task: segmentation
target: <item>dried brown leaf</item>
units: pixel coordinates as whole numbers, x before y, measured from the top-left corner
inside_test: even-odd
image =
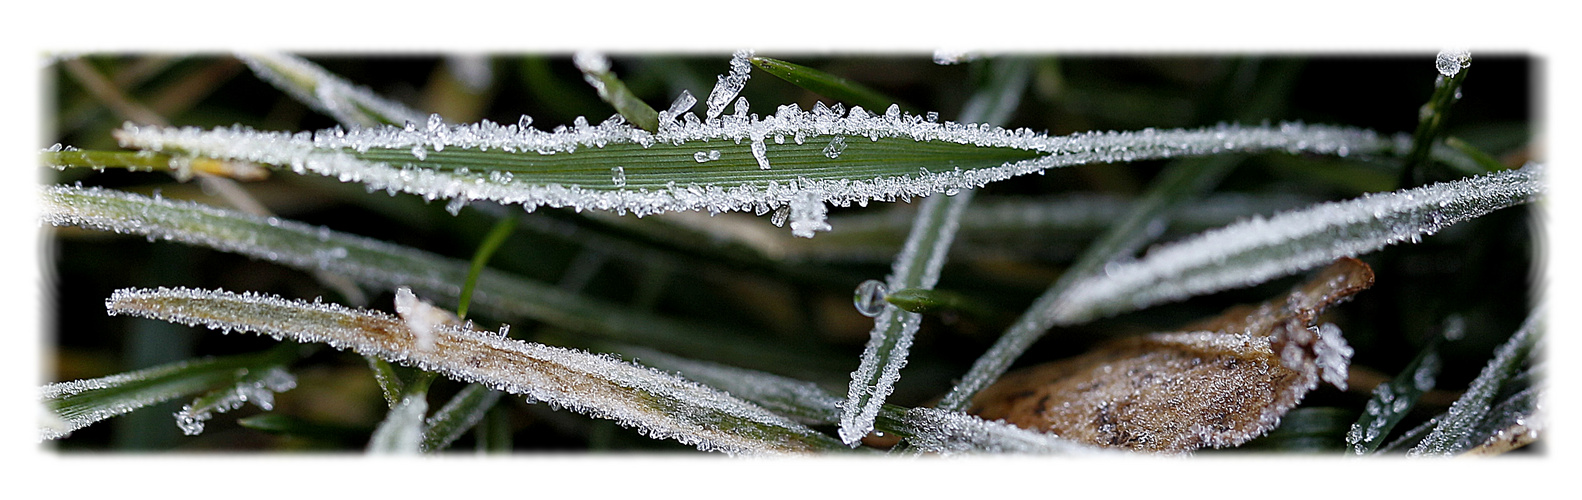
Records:
[[[1348,258],[1339,260],[1289,293],[1256,306],[1237,306],[1216,317],[1190,324],[1184,331],[1152,334],[1109,342],[1084,355],[1013,372],[978,395],[968,413],[1099,445],[1159,452],[1186,452],[1206,446],[1235,446],[1277,427],[1279,419],[1323,379],[1344,388],[1350,352],[1334,325],[1317,325],[1318,316],[1327,308],[1372,285],[1374,275],[1364,262]]]

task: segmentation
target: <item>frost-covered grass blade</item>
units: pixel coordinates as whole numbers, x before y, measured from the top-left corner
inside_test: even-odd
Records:
[[[355,85],[302,58],[286,54],[238,54],[237,56],[263,80],[279,88],[298,100],[321,112],[334,118],[344,126],[356,128],[383,125],[403,125],[407,123],[422,123],[425,115],[396,102],[381,97],[364,87]]]
[[[879,304],[880,309],[857,368],[853,373],[842,415],[839,432],[842,441],[854,446],[873,429],[875,419],[900,377],[900,370],[906,365],[910,348],[921,323],[921,314],[904,310],[887,301]],[[954,242],[962,214],[976,193],[969,190],[946,190],[947,197],[930,197],[921,204],[903,248],[896,256],[882,290],[931,290],[937,283],[948,252]],[[998,79],[974,94],[964,117],[967,121],[991,120],[1003,122],[1016,107],[1026,83],[1027,64],[1014,60],[1000,69],[1008,74],[1021,76]]]
[[[1433,389],[1441,366],[1440,345],[1446,337],[1457,337],[1460,333],[1447,331],[1445,335],[1434,337],[1402,371],[1395,379],[1381,384],[1375,388],[1373,397],[1365,404],[1364,412],[1351,427],[1346,437],[1354,454],[1363,455],[1376,451],[1393,429],[1409,412],[1424,392]],[[1458,329],[1463,327],[1457,323],[1449,326]]]
[[[1281,213],[1267,219],[1255,218],[1151,250],[1142,259],[1108,266],[1103,273],[1073,284],[1071,293],[1042,311],[1057,324],[1072,324],[1195,295],[1254,284],[1321,265],[1340,257],[1361,255],[1396,243],[1417,241],[1455,223],[1475,218],[1499,209],[1535,201],[1545,190],[1541,165],[1530,164],[1524,168],[1406,190],[1370,195],[1347,201],[1321,204],[1305,209]]]
[[[574,58],[575,65],[583,72],[585,80],[595,88],[600,98],[611,105],[625,120],[640,129],[650,132],[658,131],[659,116],[656,111],[634,95],[627,87],[610,69],[610,62],[604,55],[591,52],[579,52]]]
[[[140,408],[181,397],[194,395],[213,390],[228,390],[249,373],[266,373],[294,360],[297,355],[295,346],[283,346],[263,353],[183,361],[99,378],[55,383],[44,386],[41,391],[41,399],[54,418],[53,424],[40,427],[41,439],[57,439],[101,420],[127,413]]]
[[[427,334],[410,329],[409,322],[378,311],[355,310],[332,304],[289,300],[267,295],[179,288],[149,290],[119,289],[106,303],[111,314],[138,316],[226,331],[246,331],[278,338],[317,343],[409,365],[461,381],[475,383],[637,428],[655,439],[673,439],[705,450],[749,454],[800,453],[844,448],[837,441],[759,407],[717,391],[640,365],[574,350],[507,339],[497,333],[474,330],[466,326],[435,324]]]
[[[44,188],[43,220],[56,226],[74,226],[148,236],[242,254],[305,270],[329,270],[375,288],[411,287],[444,297],[459,297],[471,270],[468,263],[423,251],[278,218],[262,217],[196,204],[96,188],[55,186]],[[820,366],[819,358],[806,351],[759,345],[724,328],[670,320],[575,295],[552,287],[496,271],[479,276],[471,306],[505,318],[531,318],[574,331],[595,333],[626,341],[678,351],[732,358],[747,354],[749,358],[807,366]]]
[[[1408,452],[1410,456],[1452,455],[1464,452],[1483,443],[1485,436],[1476,436],[1475,431],[1490,415],[1494,399],[1507,380],[1519,373],[1523,363],[1544,334],[1545,307],[1537,307],[1514,335],[1496,350],[1495,355],[1471,384],[1465,394],[1455,402],[1447,413],[1440,418],[1427,437]]]
[[[124,146],[160,152],[262,163],[364,184],[367,188],[452,200],[455,210],[468,201],[486,200],[532,208],[548,206],[644,215],[685,210],[718,212],[749,211],[761,214],[787,206],[792,221],[807,221],[810,229],[824,223],[825,204],[845,206],[971,189],[1008,178],[1071,165],[1245,152],[1275,151],[1335,154],[1370,154],[1390,151],[1394,143],[1360,129],[1292,124],[1270,127],[1222,126],[1192,130],[1087,133],[1060,137],[973,124],[938,123],[891,108],[881,115],[818,104],[809,112],[787,104],[770,116],[749,115],[739,102],[736,113],[704,122],[689,113],[680,120],[661,121],[658,133],[649,133],[616,119],[592,126],[583,120],[547,133],[531,127],[528,117],[510,126],[488,122],[451,126],[433,116],[425,126],[389,127],[293,134],[256,131],[241,127],[222,129],[124,127],[115,133]],[[818,229],[795,230],[796,235],[810,236]]]
[[[477,384],[473,384],[465,387],[429,418],[425,421],[422,444],[422,449],[428,453],[445,449],[456,439],[482,421],[487,413],[498,401],[502,393]]]

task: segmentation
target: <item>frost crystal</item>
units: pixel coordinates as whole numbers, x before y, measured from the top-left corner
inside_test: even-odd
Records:
[[[816,231],[828,231],[832,228],[827,222],[827,208],[822,200],[822,193],[817,191],[803,191],[790,203],[790,222],[793,235],[808,238],[813,237]]]
[[[843,136],[836,135],[822,151],[825,156],[831,159],[837,159],[846,148],[846,144]]]
[[[706,119],[712,120],[720,116],[724,109],[737,95],[745,85],[750,76],[752,51],[748,50],[739,50],[734,53],[729,63],[730,69],[728,74],[718,76],[716,85],[711,92],[707,100],[707,110]],[[737,110],[745,111],[745,106],[740,106]]]
[[[1453,77],[1458,74],[1461,70],[1470,66],[1471,62],[1471,56],[1470,51],[1462,49],[1440,51],[1437,55],[1435,63],[1437,71],[1445,77]]]
[[[613,185],[617,187],[624,187],[627,183],[626,175],[623,166],[616,166],[611,169]]]
[[[1347,389],[1347,381],[1349,362],[1354,351],[1346,342],[1337,326],[1331,323],[1325,323],[1315,328],[1318,339],[1314,346],[1314,351],[1317,357],[1316,362],[1323,380],[1342,390]]]

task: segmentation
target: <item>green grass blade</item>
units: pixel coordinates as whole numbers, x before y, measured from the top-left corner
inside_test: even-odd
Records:
[[[585,352],[508,339],[498,334],[447,324],[424,325],[430,342],[424,343],[409,321],[378,311],[355,310],[332,304],[288,300],[269,295],[163,287],[155,290],[119,289],[105,304],[112,315],[129,315],[229,331],[247,331],[276,338],[317,343],[406,364],[464,382],[475,383],[638,428],[654,439],[673,439],[709,451],[749,454],[784,454],[846,449],[836,440],[729,395],[647,367]]]
[[[183,407],[175,416],[178,425],[186,435],[197,435],[201,433],[207,420],[217,413],[222,413],[242,407],[244,403],[250,402],[266,411],[273,409],[273,393],[286,391],[296,386],[296,378],[282,367],[274,366],[263,370],[250,370],[238,377],[234,385],[214,390],[196,398],[192,403]]]
[[[478,280],[490,258],[499,247],[512,233],[517,224],[514,217],[508,216],[500,219],[484,238],[475,254],[470,267],[458,301],[457,316],[462,318],[466,317],[473,293],[476,287]]]
[[[1419,112],[1419,122],[1412,136],[1412,146],[1405,159],[1399,188],[1414,187],[1423,184],[1429,177],[1427,171],[1430,154],[1443,132],[1450,110],[1460,97],[1462,84],[1468,75],[1471,61],[1470,54],[1464,51],[1443,51],[1436,56],[1436,64],[1439,74],[1436,78],[1434,92],[1429,101]]]
[[[387,125],[401,126],[407,123],[425,123],[428,116],[395,102],[382,98],[365,87],[357,86],[300,57],[284,54],[239,54],[238,57],[262,79],[316,110],[332,117],[345,126],[354,128]]]
[[[633,94],[621,80],[610,71],[610,61],[601,54],[583,52],[576,55],[574,61],[588,83],[595,88],[600,98],[613,107],[628,122],[640,129],[650,132],[657,132],[659,124],[659,113]]]
[[[1523,363],[1544,334],[1544,320],[1545,308],[1541,306],[1534,310],[1515,334],[1495,351],[1495,355],[1471,384],[1465,394],[1455,402],[1426,438],[1407,453],[1411,456],[1436,455],[1446,456],[1463,452],[1481,443],[1483,439],[1475,434],[1476,429],[1490,417],[1491,409],[1500,390],[1507,380],[1519,374]]]
[[[190,360],[99,378],[55,383],[44,386],[41,391],[44,407],[59,421],[41,428],[41,439],[57,439],[96,422],[144,407],[173,399],[202,393],[236,383],[239,374],[266,371],[294,360],[297,354],[295,348],[283,347],[256,354]]]
[[[426,421],[423,433],[422,448],[425,452],[433,452],[445,449],[456,439],[482,421],[487,412],[498,402],[501,393],[481,385],[473,384],[465,387]]]
[[[1225,125],[1211,128],[1077,134],[1063,138],[977,125],[929,122],[893,108],[880,116],[855,108],[844,116],[819,104],[810,113],[789,105],[762,119],[740,113],[702,123],[693,118],[662,123],[656,135],[617,121],[591,126],[584,121],[546,133],[529,127],[530,119],[507,127],[489,122],[451,127],[432,119],[427,127],[334,130],[296,134],[255,131],[239,127],[209,130],[126,126],[115,133],[124,146],[289,167],[296,172],[329,176],[376,190],[409,192],[430,199],[450,199],[452,211],[473,200],[645,215],[685,210],[717,212],[752,211],[760,214],[788,206],[794,230],[802,220],[809,229],[822,223],[827,204],[846,206],[972,189],[1003,179],[1071,165],[1268,151],[1367,154],[1388,152],[1395,144],[1365,130],[1296,124],[1253,127]],[[814,229],[793,232],[811,237]]]
[[[1415,242],[1448,226],[1504,208],[1536,201],[1545,190],[1541,165],[1531,164],[1524,168],[1406,190],[1370,195],[1347,201],[1326,203],[1261,219],[1245,221],[1153,249],[1141,259],[1106,267],[1105,273],[1072,284],[1072,291],[1042,311],[1057,324],[1072,324],[1169,301],[1257,283],[1324,265],[1338,258],[1359,256],[1396,243]]]
[[[840,424],[839,434],[843,442],[854,446],[874,428],[875,419],[900,377],[900,370],[906,365],[909,350],[921,323],[921,314],[904,310],[886,301],[876,318],[857,370],[853,372]],[[931,290],[937,283],[948,252],[954,241],[962,214],[976,192],[971,190],[946,192],[947,197],[931,196],[923,201],[901,252],[897,254],[885,282],[886,290],[918,289]],[[970,103],[984,103],[967,109],[963,120],[1005,119],[1020,101],[1031,66],[1026,60],[1008,60],[1000,69],[1017,77],[991,80],[988,86],[975,93]],[[899,113],[893,105],[889,113]]]
[[[1423,393],[1433,388],[1441,366],[1439,348],[1446,337],[1459,335],[1448,331],[1444,335],[1435,336],[1401,372],[1396,378],[1375,388],[1374,395],[1365,405],[1364,412],[1351,427],[1347,437],[1352,452],[1357,455],[1366,455],[1376,451],[1396,425],[1406,417]],[[1449,328],[1461,328],[1458,324]]]
[[[469,271],[469,264],[423,251],[286,220],[254,216],[193,203],[151,198],[97,188],[56,186],[45,189],[43,218],[50,224],[114,231],[202,246],[263,259],[304,270],[329,270],[375,288],[413,287],[438,296],[458,298]],[[751,358],[779,365],[820,367],[830,363],[819,349],[797,345],[785,346],[758,342],[736,331],[714,326],[692,324],[646,314],[566,292],[551,286],[500,273],[484,273],[479,279],[471,306],[505,318],[532,318],[572,331],[594,333],[623,341],[719,359]]]
[[[852,105],[861,106],[868,109],[884,109],[898,101],[851,80],[805,66],[777,59],[755,56],[749,60],[757,68],[792,84],[819,95]]]

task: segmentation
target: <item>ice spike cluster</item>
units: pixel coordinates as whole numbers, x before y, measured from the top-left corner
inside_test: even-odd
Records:
[[[184,288],[119,289],[105,302],[110,314],[136,316],[219,330],[252,332],[280,339],[327,344],[332,347],[436,372],[452,379],[474,383],[599,418],[610,419],[656,439],[671,439],[706,450],[738,454],[789,454],[839,448],[839,443],[798,423],[708,387],[616,358],[510,339],[497,334],[448,323],[431,324],[432,349],[422,350],[408,320],[377,311],[355,310],[334,304],[289,300],[270,295]]]

